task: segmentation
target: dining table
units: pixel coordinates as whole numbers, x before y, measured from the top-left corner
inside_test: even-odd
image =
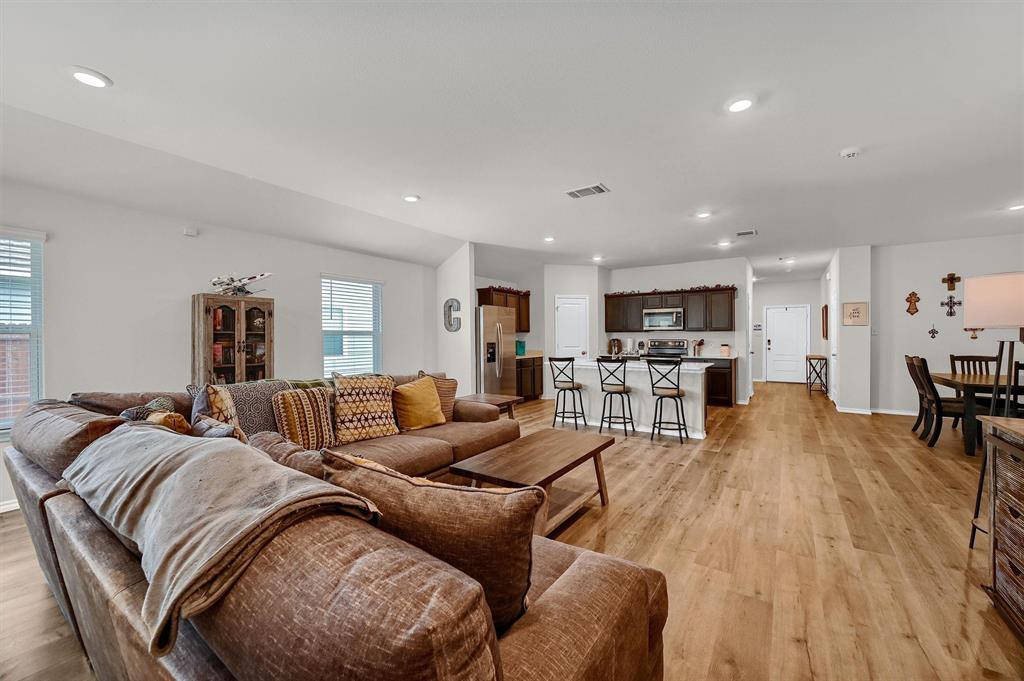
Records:
[[[965,454],[973,456],[976,452],[980,432],[977,417],[977,397],[978,393],[991,395],[992,391],[994,378],[993,374],[953,373],[931,373],[932,379],[935,384],[954,389],[960,392],[964,401],[963,432],[964,448]],[[1001,395],[1005,395],[1006,385],[1005,378],[1001,381],[1000,390]],[[1024,388],[1018,386],[1014,392],[1019,395]]]

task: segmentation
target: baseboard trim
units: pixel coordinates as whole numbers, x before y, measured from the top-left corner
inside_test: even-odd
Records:
[[[0,502],[0,514],[18,510],[19,506],[17,500],[13,499],[8,501]]]
[[[765,379],[750,379],[755,383],[764,383],[766,382]]]
[[[837,405],[836,407],[837,411],[841,413],[845,413],[863,415],[870,415],[873,413],[870,409],[866,409],[852,408],[841,407]]]
[[[542,394],[538,399],[543,400],[552,400],[557,399],[555,395],[546,394]]]
[[[917,416],[918,412],[917,411],[890,409],[873,408],[872,411],[874,413],[887,415],[910,416]]]

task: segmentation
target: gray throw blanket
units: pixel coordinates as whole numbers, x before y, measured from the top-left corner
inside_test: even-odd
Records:
[[[82,498],[108,527],[135,543],[141,552],[141,566],[149,583],[141,615],[150,635],[150,652],[159,657],[174,648],[179,617],[189,618],[213,606],[230,588],[264,546],[287,527],[315,513],[345,513],[373,521],[380,515],[372,502],[339,487],[278,464],[263,453],[232,438],[214,439],[184,436],[152,423],[127,423],[89,445],[63,473],[70,489]]]

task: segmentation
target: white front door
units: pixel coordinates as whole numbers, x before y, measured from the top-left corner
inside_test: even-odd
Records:
[[[806,357],[809,345],[809,310],[807,306],[766,306],[764,335],[765,343],[766,380],[770,381],[803,383],[806,379]]]
[[[589,324],[588,297],[579,295],[556,295],[555,300],[555,352],[557,357],[587,357],[589,348],[588,332]]]

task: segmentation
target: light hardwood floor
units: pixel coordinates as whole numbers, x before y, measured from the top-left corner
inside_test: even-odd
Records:
[[[667,575],[671,611],[664,635],[667,681],[715,679],[772,680],[896,681],[1024,678],[1024,649],[994,612],[980,586],[986,579],[986,538],[971,552],[966,545],[979,461],[964,457],[959,433],[946,428],[938,446],[931,451],[910,434],[910,417],[839,415],[824,396],[797,385],[759,384],[750,406],[710,410],[709,439],[681,444],[667,436],[652,444],[643,433],[623,439],[603,454],[612,503],[603,509],[594,502],[555,535],[560,540],[654,566]],[[90,679],[44,584],[18,514],[0,516],[2,588],[0,601],[0,679]],[[525,433],[550,426],[552,402],[530,402],[515,410]],[[570,478],[580,484],[592,484],[593,468],[583,467]]]

